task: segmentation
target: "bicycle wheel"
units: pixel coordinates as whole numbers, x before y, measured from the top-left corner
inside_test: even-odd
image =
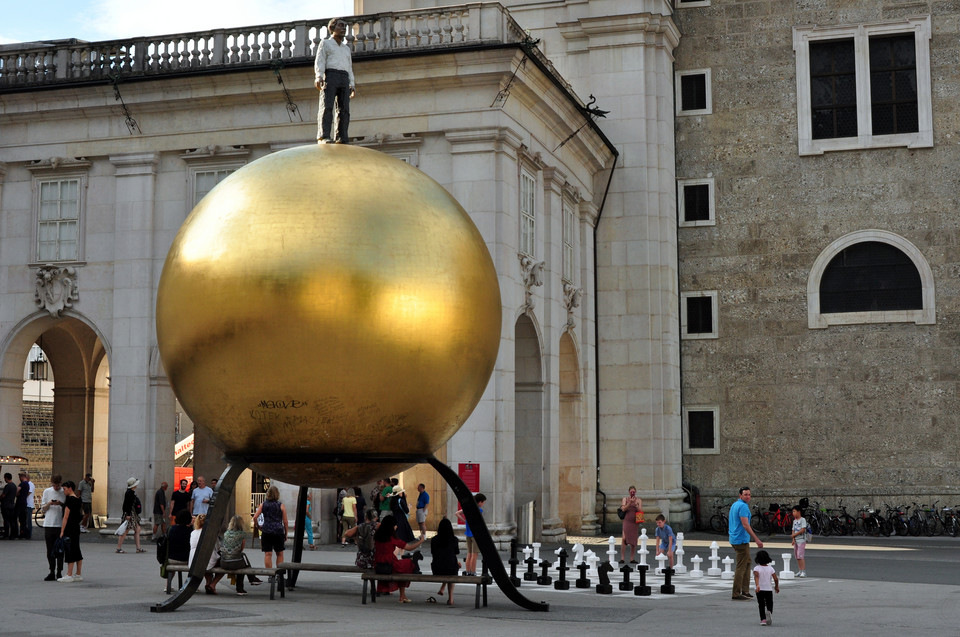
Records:
[[[832,529],[829,518],[821,515],[817,517],[819,525],[820,530],[820,534],[825,537],[832,535]]]
[[[945,532],[952,537],[957,537],[958,534],[960,534],[960,520],[956,517],[952,516],[947,519],[945,526]]]
[[[935,517],[930,517],[925,520],[925,525],[924,530],[927,536],[942,535],[942,527],[939,523],[939,520]]]
[[[903,519],[899,517],[894,517],[892,524],[892,528],[896,535],[900,536],[904,536],[908,535],[908,527],[906,523]]]
[[[846,535],[857,535],[857,527],[856,520],[850,515],[848,514],[844,516],[843,521]]]
[[[923,521],[915,517],[911,517],[908,521],[907,526],[909,535],[914,536],[919,536],[923,531]]]
[[[762,516],[758,515],[754,515],[751,519],[751,526],[755,533],[759,534],[767,532],[768,528],[768,524],[766,520]]]
[[[715,533],[721,533],[723,530],[722,517],[718,514],[714,514],[710,519],[710,529]]]
[[[863,522],[863,529],[865,533],[871,536],[878,536],[880,533],[880,524],[876,517],[871,516],[864,519]]]
[[[846,535],[846,526],[840,518],[833,518],[830,525],[831,531],[835,534],[841,536]]]

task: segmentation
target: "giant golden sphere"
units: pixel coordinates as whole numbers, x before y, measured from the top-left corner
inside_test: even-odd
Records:
[[[227,177],[196,206],[176,236],[163,268],[157,298],[157,330],[160,355],[176,396],[197,427],[208,432],[229,457],[261,454],[431,454],[461,427],[479,400],[493,370],[500,339],[501,309],[497,274],[482,236],[456,200],[434,181],[410,165],[375,151],[346,145],[310,145],[286,150],[258,159]],[[406,465],[255,463],[253,468],[277,479],[300,485],[327,486],[358,484],[405,469]]]

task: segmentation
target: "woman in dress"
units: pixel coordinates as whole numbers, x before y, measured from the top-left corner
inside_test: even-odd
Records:
[[[65,583],[83,581],[82,572],[82,564],[83,558],[80,548],[80,524],[83,517],[82,503],[79,496],[75,494],[76,484],[69,480],[61,484],[67,498],[63,506],[63,515],[60,533],[60,538],[69,540],[63,557],[67,567],[67,575],[56,580]]]
[[[629,552],[631,563],[636,565],[635,554],[639,533],[639,526],[636,520],[636,514],[642,510],[642,500],[636,496],[636,487],[631,485],[628,491],[628,496],[623,498],[619,509],[625,513],[622,522],[622,534],[621,555],[620,564],[624,564],[628,545],[630,548]]]
[[[390,506],[391,512],[394,517],[397,526],[396,535],[399,539],[405,542],[412,542],[415,538],[408,520],[409,511],[409,507],[406,501],[405,493],[402,487],[398,485],[393,487],[393,494],[390,500]]]
[[[417,549],[422,545],[423,540],[408,543],[396,537],[396,521],[392,515],[387,515],[381,521],[374,535],[375,545],[374,555],[375,571],[380,573],[409,574],[414,571],[414,562],[409,559],[398,559],[396,555],[396,549],[408,551]],[[399,603],[410,603],[411,600],[407,597],[405,592],[410,582],[386,582],[377,580],[377,594],[387,594],[399,589],[400,593]]]
[[[141,548],[140,541],[140,535],[141,527],[140,523],[141,503],[139,499],[136,495],[135,490],[140,483],[138,479],[132,477],[127,480],[127,489],[125,493],[122,508],[123,521],[127,521],[127,526],[123,533],[119,537],[115,553],[125,553],[122,547],[125,538],[131,529],[134,531],[134,540],[137,553],[146,553],[145,549]]]
[[[263,523],[257,522],[261,533],[261,548],[264,554],[264,562],[265,568],[273,568],[272,559],[272,553],[276,552],[278,565],[283,561],[283,553],[288,532],[288,519],[285,507],[279,499],[279,491],[276,486],[272,486],[267,490],[265,499],[253,514],[253,519],[257,521],[262,512],[263,518]]]
[[[216,585],[222,578],[223,574],[212,575],[209,570],[217,566],[219,561],[219,553],[216,549],[212,552],[205,569],[205,590],[206,594],[213,595],[217,594],[215,589]],[[199,544],[202,531],[205,525],[206,515],[200,514],[193,519],[193,530],[190,536],[190,550],[188,563],[192,563]]]
[[[457,557],[459,553],[459,542],[453,531],[453,527],[450,520],[445,517],[439,522],[436,535],[431,539],[431,552],[432,558],[431,569],[434,575],[458,575],[461,565]],[[448,597],[447,605],[454,606],[453,597],[454,583],[441,585],[438,594],[442,596],[446,588]]]

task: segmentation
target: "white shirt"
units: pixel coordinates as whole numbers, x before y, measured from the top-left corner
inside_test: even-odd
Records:
[[[62,505],[66,499],[66,494],[62,489],[56,490],[53,486],[46,488],[43,492],[41,502],[41,509],[45,508],[50,503],[55,500],[60,504],[52,504],[46,509],[42,527],[60,527],[62,522],[63,510]]]
[[[759,575],[757,590],[764,591],[773,591],[773,577],[775,573],[775,569],[769,565],[758,565],[754,567],[753,571]]]
[[[26,499],[26,508],[30,509],[34,508],[35,501],[34,500],[35,486],[32,481],[28,481],[29,488],[29,492]]]
[[[205,503],[202,501],[205,499],[210,500],[213,496],[213,490],[209,487],[198,488],[192,490],[193,515],[208,514],[209,502]]]
[[[802,517],[801,518],[793,520],[792,529],[792,533],[797,533],[806,529],[807,525],[807,521]],[[796,543],[801,544],[805,544],[805,533],[801,533],[794,538]]]
[[[351,50],[345,38],[339,46],[334,38],[332,37],[323,40],[318,48],[315,60],[315,80],[324,80],[324,73],[326,69],[334,69],[348,72],[349,85],[352,89],[355,85],[352,63]]]

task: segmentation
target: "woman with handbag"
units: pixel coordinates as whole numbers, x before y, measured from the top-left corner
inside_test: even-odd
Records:
[[[374,535],[375,544],[374,555],[375,564],[374,569],[377,574],[412,574],[416,566],[411,559],[398,559],[396,555],[397,548],[406,551],[414,550],[420,547],[424,540],[408,543],[396,537],[396,519],[391,515],[387,515],[381,521]],[[410,603],[410,599],[406,596],[405,592],[410,582],[384,582],[377,579],[377,594],[387,594],[399,589],[400,593],[399,603]]]
[[[624,564],[628,545],[631,560],[631,564],[636,564],[635,553],[639,535],[639,523],[643,521],[642,500],[636,496],[636,487],[631,485],[628,491],[629,495],[623,498],[618,511],[618,516],[622,521],[622,539],[620,564]]]
[[[254,519],[259,527],[261,535],[261,549],[264,554],[264,562],[265,568],[273,568],[272,559],[272,552],[277,554],[277,564],[283,562],[283,554],[285,546],[285,542],[288,532],[288,520],[285,507],[279,499],[279,489],[275,486],[270,486],[266,493],[265,499],[253,514]]]
[[[134,540],[137,553],[146,553],[145,549],[141,548],[140,541],[140,515],[142,508],[140,500],[135,494],[135,490],[140,483],[140,481],[134,477],[130,477],[127,482],[127,489],[125,493],[122,508],[122,512],[123,520],[117,530],[119,537],[115,553],[125,553],[122,547],[124,541],[127,534],[132,529],[134,532]]]

